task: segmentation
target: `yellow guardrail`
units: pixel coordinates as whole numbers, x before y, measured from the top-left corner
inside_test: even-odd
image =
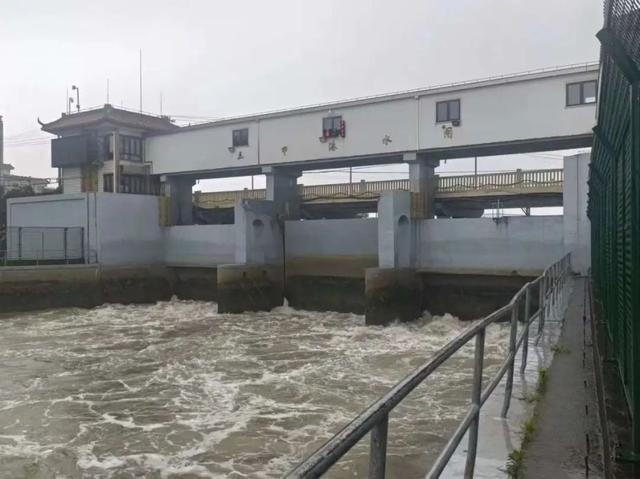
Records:
[[[486,173],[475,175],[445,176],[437,176],[436,197],[479,196],[497,194],[516,194],[542,192],[562,192],[563,169],[542,169],[540,170],[520,170],[496,173]],[[381,192],[399,190],[409,191],[409,179],[397,179],[393,180],[371,181],[367,182],[363,180],[357,183],[343,183],[316,185],[298,185],[298,191],[303,202],[336,202],[377,200]],[[245,190],[214,192],[197,192],[194,196],[194,202],[197,206],[205,208],[218,208],[233,207],[237,201],[244,199],[255,199],[260,200],[266,198],[266,189]]]

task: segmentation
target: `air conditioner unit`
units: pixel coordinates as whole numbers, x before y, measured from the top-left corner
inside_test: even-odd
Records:
[[[452,122],[452,126],[456,127],[460,126],[461,123],[460,120],[453,120]]]

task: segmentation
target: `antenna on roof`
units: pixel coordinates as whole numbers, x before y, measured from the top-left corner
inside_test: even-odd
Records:
[[[160,114],[162,117],[163,111],[163,94],[161,90],[160,95]]]
[[[109,104],[109,99],[110,101],[109,94],[109,80],[107,77],[106,84],[106,103]]]
[[[140,47],[139,54],[139,90],[140,112],[142,112],[142,101],[143,97],[142,92],[142,50]]]

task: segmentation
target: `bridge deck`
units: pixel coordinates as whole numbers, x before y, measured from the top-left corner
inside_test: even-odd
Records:
[[[546,197],[562,195],[563,181],[563,169],[546,169],[542,170],[520,170],[509,172],[470,175],[437,177],[435,197],[440,200],[473,199],[482,199],[489,200],[499,198],[506,199],[520,196],[535,197]],[[383,191],[401,190],[409,191],[409,179],[365,182],[315,185],[299,185],[298,189],[303,203],[310,204],[324,204],[376,202]],[[218,208],[232,208],[240,199],[265,199],[267,190],[261,189],[251,190],[246,189],[234,191],[208,192],[199,192],[195,194],[194,203],[198,207],[211,209]]]

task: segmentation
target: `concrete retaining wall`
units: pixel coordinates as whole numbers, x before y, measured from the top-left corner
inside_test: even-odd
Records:
[[[286,252],[286,270],[287,280],[285,293],[290,305],[301,309],[320,310],[328,310],[364,313],[364,276],[366,268],[376,267],[378,263],[378,227],[376,219],[338,219],[334,220],[288,221],[285,226]]]
[[[431,219],[419,221],[417,225],[418,245],[418,269],[425,271],[435,271],[443,273],[488,274],[515,274],[523,276],[536,276],[548,266],[564,255],[563,234],[563,216],[558,216],[505,217],[497,222],[490,218],[466,219]]]
[[[173,289],[174,280],[170,271],[163,267],[111,268],[102,268],[97,265],[84,265],[0,267],[0,312],[27,311],[63,307],[92,307],[107,303],[144,303],[170,299]]]
[[[351,277],[364,277],[364,269],[373,266],[377,266],[378,242],[377,219],[338,219],[334,220],[288,221],[285,226],[287,275]]]
[[[221,264],[233,264],[235,260],[235,225],[193,225],[191,226],[174,226],[164,228],[164,260],[168,266],[188,267],[212,267]]]

